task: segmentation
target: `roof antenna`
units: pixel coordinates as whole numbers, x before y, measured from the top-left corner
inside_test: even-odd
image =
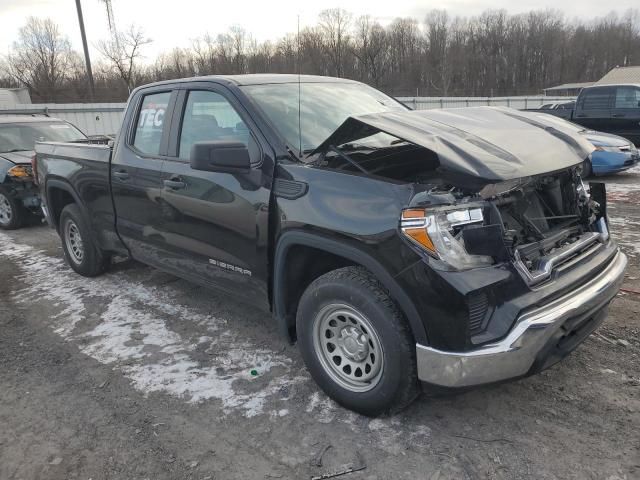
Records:
[[[298,87],[298,115],[299,137],[299,153],[301,159],[303,156],[302,142],[301,121],[301,82],[300,59],[300,16],[298,13],[297,18],[297,61]]]

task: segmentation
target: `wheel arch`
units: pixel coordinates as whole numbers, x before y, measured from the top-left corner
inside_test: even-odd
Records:
[[[46,197],[49,214],[52,225],[57,230],[59,227],[60,214],[66,205],[73,203],[77,204],[83,215],[87,218],[87,212],[79,196],[70,183],[56,178],[47,180],[46,187]]]
[[[299,231],[293,231],[282,234],[276,246],[274,257],[272,300],[273,313],[282,334],[292,341],[295,324],[295,310],[292,306],[292,293],[296,308],[299,297],[295,298],[296,292],[288,287],[290,283],[287,268],[289,261],[288,257],[295,247],[303,247],[312,249],[342,260],[343,264],[338,264],[335,268],[349,265],[360,266],[371,272],[384,287],[403,313],[408,322],[416,342],[427,345],[427,333],[419,313],[411,299],[398,283],[379,261],[369,254],[356,247],[337,240],[327,238],[317,234]],[[307,286],[298,285],[303,291]]]

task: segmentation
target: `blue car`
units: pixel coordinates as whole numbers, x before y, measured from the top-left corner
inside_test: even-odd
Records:
[[[584,177],[590,174],[597,175],[605,175],[620,172],[628,169],[636,165],[640,159],[640,155],[637,149],[632,142],[622,137],[607,133],[586,130],[586,131],[579,132],[588,139],[593,144],[596,149],[591,155],[590,164],[585,164],[583,171]]]
[[[593,175],[606,175],[620,172],[628,169],[636,165],[640,160],[640,154],[634,144],[630,140],[613,134],[590,130],[586,129],[582,126],[554,116],[546,114],[542,114],[546,122],[552,120],[556,122],[560,128],[569,129],[582,135],[595,146],[595,151],[590,155],[590,159],[584,162],[582,173],[583,178]]]

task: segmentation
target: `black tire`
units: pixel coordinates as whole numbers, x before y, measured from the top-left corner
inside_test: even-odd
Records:
[[[109,256],[100,250],[95,244],[89,228],[79,208],[76,204],[70,204],[65,206],[60,215],[59,228],[59,234],[61,238],[65,259],[71,268],[81,275],[88,277],[92,277],[102,274],[107,268],[110,260]],[[77,241],[78,237],[80,239],[79,246]],[[72,237],[77,240],[72,240]]]
[[[403,315],[378,280],[363,267],[345,267],[325,274],[312,282],[301,297],[298,307],[296,322],[298,344],[305,363],[312,377],[327,395],[343,406],[364,415],[373,416],[399,411],[413,401],[419,393],[415,352],[415,342]],[[343,347],[334,346],[335,350],[330,350],[329,345],[334,334],[337,342],[345,342],[342,330],[353,329],[352,323],[357,327],[355,336],[365,350],[356,353],[365,357],[367,363],[376,343],[381,347],[380,367],[370,365],[368,374],[379,369],[376,378],[359,383],[357,379],[342,379],[341,368],[346,369],[353,359]],[[339,319],[343,307],[354,312],[355,319],[346,313],[346,320]],[[344,366],[331,356],[336,352],[344,357]],[[330,327],[334,313],[339,327]],[[327,325],[326,330],[317,327]],[[361,361],[353,365],[363,365]],[[349,374],[354,371],[349,366]],[[358,321],[366,322],[359,326]]]
[[[590,160],[586,160],[583,162],[581,176],[583,178],[587,178],[591,176],[592,176],[593,172],[592,167]]]
[[[0,187],[0,229],[9,230],[14,230],[23,226],[27,213],[27,211],[19,200],[14,197],[8,189]]]

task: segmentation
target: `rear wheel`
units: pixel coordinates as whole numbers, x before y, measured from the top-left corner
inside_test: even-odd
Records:
[[[19,228],[22,226],[26,215],[26,211],[21,203],[5,189],[3,187],[0,191],[0,228],[7,230],[11,230]]]
[[[71,204],[63,208],[60,217],[59,232],[62,240],[62,244],[65,258],[72,269],[83,276],[91,277],[99,275],[105,271],[109,262],[109,257],[105,253],[101,251],[93,241],[88,227],[77,205]]]
[[[300,300],[297,315],[297,336],[301,353],[313,378],[326,393],[343,406],[368,416],[374,416],[399,410],[410,403],[419,393],[415,357],[415,343],[403,316],[382,286],[367,270],[359,267],[346,267],[325,274],[310,284]]]

